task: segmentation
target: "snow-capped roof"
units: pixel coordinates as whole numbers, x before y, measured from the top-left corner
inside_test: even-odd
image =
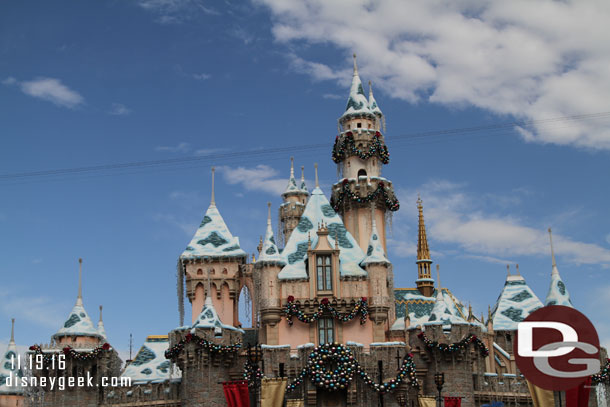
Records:
[[[435,304],[427,320],[423,325],[441,325],[464,324],[469,324],[458,312],[454,303],[447,293],[441,289],[437,291]]]
[[[194,236],[180,257],[180,259],[207,259],[227,257],[247,257],[246,252],[241,249],[238,237],[233,237],[215,204],[212,202],[207,210],[203,219]]]
[[[493,330],[517,330],[517,324],[525,319],[532,312],[543,306],[541,302],[529,287],[522,276],[518,275],[508,275],[504,286],[492,311]]]
[[[570,297],[569,293],[565,284],[562,280],[557,268],[556,265],[553,268],[550,287],[545,301],[545,305],[561,305],[571,307],[573,307]]]
[[[328,241],[334,248],[336,239],[338,240],[340,267],[340,276],[366,276],[367,272],[360,267],[360,263],[364,260],[365,256],[355,240],[345,227],[341,219],[334,210],[320,188],[316,187],[313,191],[297,226],[293,231],[281,254],[286,264],[278,275],[278,279],[307,279],[307,272],[305,266],[309,239],[311,239],[311,246],[316,247],[318,236],[314,225],[325,223],[329,231]]]
[[[291,162],[291,168],[290,175],[287,186],[282,196],[284,196],[301,192],[301,190],[298,185],[294,173],[294,168]]]
[[[383,114],[378,105],[374,97],[371,83],[369,81],[369,97],[368,102],[371,112],[379,116],[382,116]]]
[[[169,347],[169,340],[167,335],[154,335],[148,337],[138,352],[135,358],[125,369],[120,377],[130,377],[133,384],[139,384],[154,381],[161,381],[181,378],[181,372],[177,365],[172,366],[171,362],[165,358],[165,352]]]
[[[8,386],[6,383],[6,379],[12,375],[13,377],[13,383],[15,383],[15,377],[23,377],[23,372],[18,366],[17,357],[18,359],[18,351],[14,339],[14,319],[13,322],[13,327],[11,331],[11,337],[7,349],[2,355],[2,359],[0,359],[0,395],[15,394],[23,394],[23,387],[14,385]]]
[[[350,92],[347,103],[346,110],[341,117],[346,117],[352,115],[368,114],[372,115],[367,98],[366,98],[360,77],[359,78],[355,57],[354,55],[354,70]]]
[[[386,256],[377,230],[375,218],[373,216],[372,221],[372,231],[371,235],[367,249],[366,257],[360,265],[365,266],[371,264],[379,263],[386,264],[390,264],[390,263]]]
[[[82,336],[102,338],[96,327],[87,313],[83,305],[82,298],[79,297],[68,318],[60,329],[53,335],[53,339],[65,336]]]
[[[408,308],[410,321],[410,328],[414,328],[427,322],[436,304],[437,290],[435,289],[432,296],[428,297],[421,294],[417,288],[399,288],[394,290],[395,306],[397,318],[391,328],[393,330],[399,329],[400,330],[404,329],[406,309]],[[465,320],[463,312],[464,306],[447,288],[442,288],[444,301],[453,315]]]
[[[275,241],[271,223],[270,204],[269,205],[269,213],[267,221],[267,227],[265,236],[261,252],[259,258],[256,263],[257,264],[272,263],[283,266],[286,264],[280,253]]]
[[[301,177],[300,186],[299,186],[302,193],[310,194],[309,193],[308,188],[307,188],[304,175],[304,169],[305,168],[301,167]]]
[[[230,325],[223,324],[220,319],[217,312],[214,307],[211,297],[207,296],[205,300],[203,308],[201,312],[192,326],[192,330],[193,334],[197,328],[216,328],[234,330],[243,332],[243,330],[234,327]]]

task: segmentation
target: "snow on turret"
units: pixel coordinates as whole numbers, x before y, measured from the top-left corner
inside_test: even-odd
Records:
[[[516,330],[518,323],[522,321],[534,311],[544,306],[527,284],[524,278],[520,275],[512,275],[508,273],[505,284],[492,311],[493,330]]]
[[[295,158],[291,157],[291,162],[290,175],[287,186],[284,192],[283,192],[282,196],[285,197],[291,194],[296,194],[301,192],[301,189],[297,183],[297,181],[295,177],[294,168],[294,159]]]
[[[376,223],[374,215],[376,215],[372,209],[372,230],[371,235],[367,249],[366,257],[361,264],[363,266],[370,264],[390,264],[390,263],[386,256],[377,231]]]
[[[369,97],[368,101],[369,107],[372,113],[379,117],[383,116],[383,114],[378,105],[374,97],[373,93],[372,84],[370,80],[369,83]]]
[[[24,391],[22,386],[15,386],[14,384],[18,377],[23,377],[23,373],[17,362],[18,352],[16,344],[14,340],[14,326],[15,318],[12,319],[11,337],[6,351],[2,355],[2,359],[0,359],[0,395],[18,395],[23,394]],[[12,376],[12,386],[7,386],[7,379]]]
[[[259,258],[256,262],[268,263],[272,263],[277,264],[283,266],[286,264],[281,255],[275,241],[271,221],[271,203],[268,203],[268,212],[267,227],[265,236]]]
[[[450,325],[469,324],[458,312],[457,314],[454,303],[447,293],[440,288],[436,292],[436,300],[431,313],[424,325]]]
[[[347,103],[346,110],[341,117],[342,118],[354,115],[360,115],[364,114],[373,115],[369,107],[369,103],[364,92],[361,80],[358,74],[356,59],[356,55],[354,53],[354,70],[350,92]]]
[[[180,380],[181,376],[181,372],[177,365],[171,363],[165,356],[165,352],[169,347],[169,340],[167,335],[149,335],[146,339],[133,361],[129,363],[121,375],[121,377],[130,377],[133,384],[141,384],[149,382],[161,382],[169,379],[176,380]]]
[[[82,259],[79,259],[79,280],[77,301],[64,325],[51,337],[54,339],[58,339],[61,337],[70,336],[93,337],[100,339],[102,338],[85,309],[82,300]]]
[[[571,307],[573,307],[568,290],[558,271],[554,253],[551,227],[549,230],[552,258],[552,270],[550,287],[545,301],[545,305],[561,305]]]

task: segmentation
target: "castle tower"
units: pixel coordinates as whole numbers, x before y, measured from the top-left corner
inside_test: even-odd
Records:
[[[550,241],[552,260],[552,265],[551,282],[547,296],[545,301],[545,305],[561,305],[571,307],[573,307],[568,290],[559,273],[556,262],[554,253],[551,228],[548,229]]]
[[[382,165],[389,163],[389,155],[382,132],[383,114],[373,96],[372,87],[369,92],[369,100],[365,97],[354,54],[354,68],[352,82],[346,110],[339,119],[340,133],[336,138],[332,153],[333,160],[337,165],[343,177],[332,187],[331,205],[342,216],[345,226],[355,238],[362,250],[366,250],[372,227],[371,216],[376,219],[379,234],[384,250],[387,252],[385,224],[385,216],[388,211],[395,211],[400,208],[391,182],[381,176]],[[376,206],[372,214],[369,209],[372,202]]]
[[[259,258],[254,265],[254,277],[256,284],[260,291],[257,296],[259,301],[261,320],[261,326],[259,342],[271,345],[279,345],[279,323],[283,314],[280,302],[280,288],[277,276],[281,269],[286,263],[282,257],[275,242],[272,226],[271,217],[271,203],[268,203],[268,215],[266,232]]]
[[[215,203],[214,186],[214,168],[212,168],[212,184],[211,201],[202,221],[190,242],[179,258],[179,291],[182,291],[182,279],[186,276],[186,292],[192,307],[192,323],[196,320],[203,307],[206,296],[206,281],[209,271],[211,282],[211,291],[210,296],[223,321],[227,321],[235,326],[239,325],[238,314],[238,298],[244,283],[244,277],[240,266],[245,265],[247,258],[247,253],[241,249],[238,237],[234,237],[229,230]]]
[[[297,182],[294,171],[294,158],[291,157],[290,177],[286,189],[282,194],[283,202],[280,208],[280,214],[281,230],[283,237],[280,242],[283,246],[287,242],[292,232],[297,225],[304,210],[309,196],[304,177],[304,167],[301,167],[301,181]]]
[[[421,294],[427,297],[432,297],[434,290],[434,280],[431,275],[431,267],[432,261],[430,258],[430,254],[424,221],[423,208],[421,199],[418,195],[417,205],[419,214],[418,221],[418,237],[417,256],[418,278],[416,282],[417,287]]]
[[[23,396],[24,391],[23,387],[15,385],[15,382],[18,378],[23,377],[23,373],[19,367],[17,362],[18,356],[18,352],[14,338],[14,324],[15,320],[14,317],[11,321],[12,323],[10,340],[7,348],[0,360],[0,406],[5,407],[16,407],[24,405]]]

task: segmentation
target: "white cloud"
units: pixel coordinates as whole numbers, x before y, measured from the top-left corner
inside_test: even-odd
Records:
[[[570,0],[559,2],[550,0],[478,1],[426,1],[420,2],[399,0],[359,1],[345,1],[256,0],[270,8],[273,18],[273,35],[281,42],[299,44],[303,42],[334,45],[348,55],[355,51],[359,56],[360,72],[373,81],[380,90],[393,97],[415,102],[422,100],[453,106],[475,106],[502,115],[510,115],[519,120],[537,120],[610,111],[610,44],[607,40],[607,23],[610,19],[610,3],[594,0]],[[573,120],[550,123],[535,123],[521,131],[524,140],[599,149],[610,149],[610,131],[606,119]],[[307,73],[317,80],[335,80],[342,84],[351,77],[342,69],[338,70],[316,61],[307,61],[296,55],[290,55],[292,65],[299,71]]]
[[[211,75],[206,73],[196,73],[192,75],[194,79],[196,79],[202,81],[206,80],[211,78]]]
[[[182,153],[186,153],[190,151],[191,151],[191,147],[189,143],[185,142],[181,142],[175,146],[159,146],[155,147],[155,151],[161,152]]]
[[[30,96],[51,102],[58,106],[74,108],[84,103],[84,98],[77,92],[64,85],[59,79],[53,78],[41,77],[28,81],[19,82],[16,78],[9,77],[1,82],[5,85],[19,85],[22,92]]]
[[[465,191],[465,186],[440,180],[422,185],[419,190],[424,201],[424,209],[429,238],[439,242],[459,246],[465,256],[491,262],[512,263],[502,259],[523,256],[550,256],[549,240],[545,225],[533,225],[526,220],[508,215],[500,215],[493,212],[493,205],[498,199],[484,201],[486,197],[477,197]],[[574,264],[596,264],[610,268],[610,250],[595,244],[577,241],[555,230],[553,236],[556,253],[561,259]],[[399,226],[393,229],[404,230],[404,224],[416,222],[417,211],[409,211],[397,214],[394,223]],[[402,203],[416,202],[417,196],[416,191],[399,190],[398,196]],[[499,203],[502,213],[506,212]]]
[[[109,114],[114,115],[123,116],[128,115],[131,113],[131,109],[130,109],[124,105],[119,103],[113,103],[109,112]]]
[[[240,184],[244,188],[249,191],[258,191],[267,192],[276,195],[280,195],[286,188],[288,181],[287,177],[278,177],[279,172],[268,165],[261,164],[254,167],[238,167],[234,168],[227,166],[223,166],[216,168],[223,174],[225,181],[232,185]]]

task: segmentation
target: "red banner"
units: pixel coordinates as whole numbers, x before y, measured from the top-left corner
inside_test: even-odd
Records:
[[[228,406],[229,407],[250,407],[250,403],[249,396],[248,386],[246,381],[235,381],[231,382],[223,382],[223,389]]]
[[[444,397],[444,406],[447,407],[461,407],[461,397]]]
[[[587,407],[588,405],[590,389],[591,381],[591,377],[588,377],[587,380],[576,387],[565,391],[566,397],[566,407]]]

